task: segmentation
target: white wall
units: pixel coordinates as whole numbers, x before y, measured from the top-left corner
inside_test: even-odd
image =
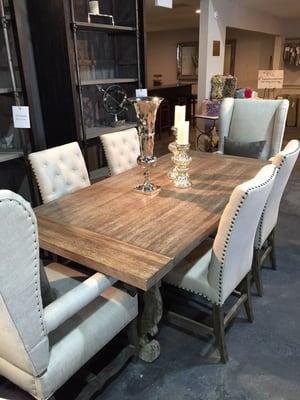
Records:
[[[270,58],[273,57],[274,49],[275,36],[267,34],[236,29],[229,28],[227,31],[227,39],[236,39],[235,75],[238,80],[238,87],[249,87],[255,90],[257,89],[257,80],[258,70],[263,69],[270,69]]]
[[[147,32],[147,87],[153,87],[153,74],[162,74],[163,85],[173,84],[177,84],[177,65],[176,54],[177,44],[183,42],[198,42],[199,34],[198,28],[192,28],[194,29],[173,30],[154,32]]]

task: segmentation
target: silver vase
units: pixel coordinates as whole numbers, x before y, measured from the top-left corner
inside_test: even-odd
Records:
[[[139,140],[140,146],[140,154],[137,160],[138,164],[143,166],[144,172],[144,183],[136,187],[137,192],[149,195],[156,193],[160,190],[160,187],[152,183],[150,179],[150,171],[158,159],[153,155],[155,132],[155,124],[157,111],[163,98],[159,97],[133,97],[128,99],[134,106],[137,115]]]

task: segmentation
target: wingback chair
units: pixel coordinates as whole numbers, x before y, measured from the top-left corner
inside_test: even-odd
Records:
[[[59,264],[51,264],[46,270],[51,287],[55,289],[56,299],[44,308],[42,304],[40,284],[38,230],[35,216],[31,207],[23,198],[13,192],[2,190],[0,194],[0,321],[0,374],[39,400],[46,400],[92,357],[123,329],[134,321],[138,312],[136,295],[131,296],[113,286],[115,280],[99,273],[81,282],[72,276],[73,271]],[[127,360],[133,353],[132,351],[127,353]]]
[[[236,187],[233,192],[221,218],[216,237],[211,248],[202,257],[198,257],[199,249],[197,249],[185,259],[167,275],[164,281],[170,286],[205,297],[213,305],[213,327],[196,322],[184,317],[185,325],[193,330],[198,327],[206,329],[208,333],[215,335],[222,362],[227,362],[228,356],[225,341],[225,329],[231,321],[240,306],[244,303],[249,321],[253,321],[250,290],[250,273],[252,264],[254,239],[260,216],[274,181],[276,168],[274,165],[267,165],[261,169],[254,178]],[[241,296],[237,302],[224,318],[223,306],[228,297],[240,285]],[[181,322],[182,317],[170,311],[167,315],[172,322]]]
[[[297,159],[299,155],[300,147],[300,142],[297,140],[291,140],[282,151],[277,154],[272,160],[273,165],[277,166],[277,172],[275,182],[267,201],[260,220],[255,240],[255,254],[253,266],[253,274],[259,296],[263,296],[263,288],[261,274],[261,268],[266,258],[270,255],[273,270],[277,268],[276,264],[274,238],[275,238],[275,230],[277,223],[280,203],[287,183]]]
[[[129,170],[137,165],[137,159],[140,154],[139,138],[138,137],[137,130],[134,128],[112,133],[101,135],[101,139],[111,175],[116,175],[125,171]]]
[[[41,195],[43,203],[47,203],[56,199],[64,195],[86,187],[90,185],[90,181],[84,159],[80,148],[77,142],[73,142],[64,145],[29,154],[29,160],[36,178]]]
[[[282,141],[285,129],[287,115],[289,104],[289,100],[258,100],[240,99],[226,98],[222,101],[220,116],[220,131],[219,152],[224,153],[224,143],[226,138],[232,141],[243,142],[249,142],[266,141],[259,158],[266,160],[278,153],[281,149]]]

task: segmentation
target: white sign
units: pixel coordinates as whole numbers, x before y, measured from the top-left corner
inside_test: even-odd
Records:
[[[30,128],[30,124],[29,107],[27,106],[13,106],[12,109],[13,114],[13,118],[14,128]]]
[[[174,0],[155,0],[155,6],[165,7],[168,8],[172,8],[173,4],[172,5],[173,1]]]
[[[148,92],[147,89],[136,89],[136,97],[146,97],[148,96]]]
[[[258,89],[280,89],[283,87],[284,75],[284,70],[259,70],[258,73]]]

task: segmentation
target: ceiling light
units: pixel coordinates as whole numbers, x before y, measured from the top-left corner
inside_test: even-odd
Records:
[[[198,8],[195,12],[198,14],[202,13],[201,12],[200,8],[199,10]]]

